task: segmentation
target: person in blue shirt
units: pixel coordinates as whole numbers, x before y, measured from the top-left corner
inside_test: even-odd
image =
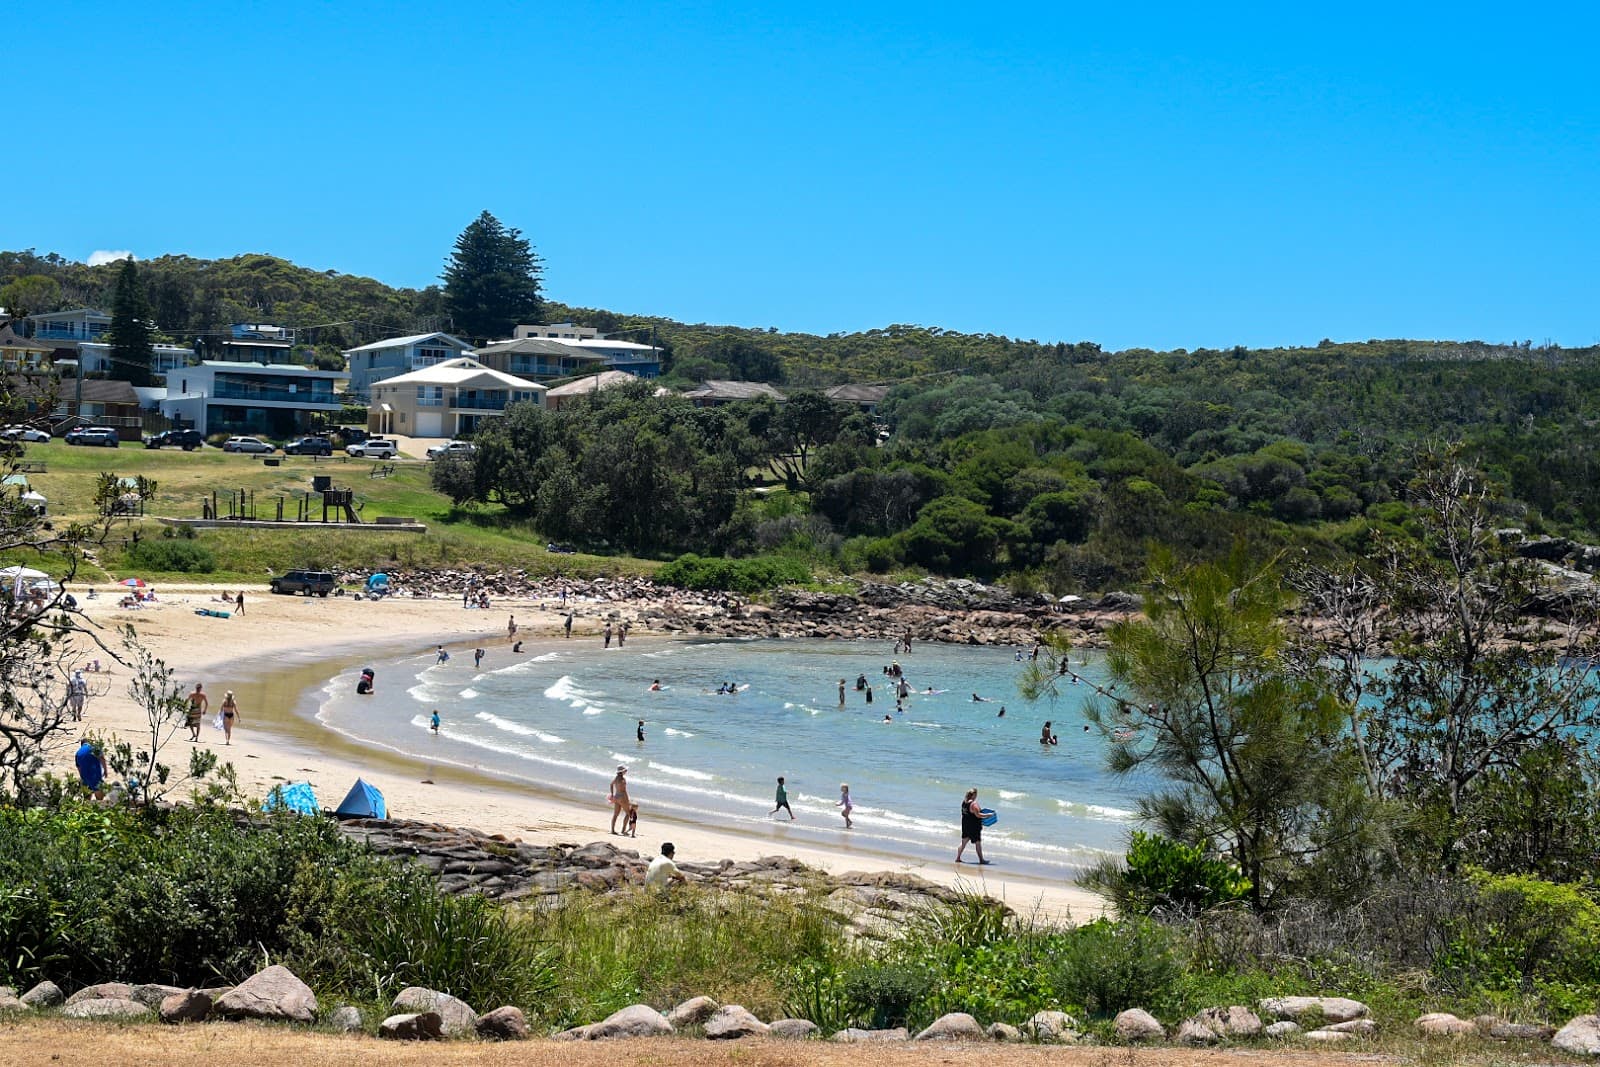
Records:
[[[81,781],[97,800],[103,798],[103,786],[108,770],[104,756],[94,744],[86,736],[82,741],[75,755],[75,761]]]

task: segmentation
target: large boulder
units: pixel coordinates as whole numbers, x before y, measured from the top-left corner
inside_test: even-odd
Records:
[[[1487,1025],[1475,1019],[1475,1024],[1492,1038],[1504,1040],[1548,1041],[1556,1031],[1554,1027],[1537,1023],[1520,1023],[1497,1019],[1493,1019]]]
[[[667,1013],[666,1019],[676,1029],[703,1025],[721,1005],[714,999],[707,996],[697,996],[679,1004]]]
[[[849,1043],[891,1043],[908,1041],[909,1037],[907,1029],[902,1027],[882,1030],[871,1030],[856,1028],[847,1028],[836,1032],[827,1039],[832,1042]]]
[[[1264,1036],[1275,1039],[1284,1039],[1300,1033],[1302,1028],[1296,1023],[1292,1021],[1279,1021],[1266,1026],[1263,1031]]]
[[[126,983],[112,982],[91,985],[79,989],[66,999],[66,1005],[74,1005],[88,1000],[105,999],[133,999],[133,986]]]
[[[226,1018],[243,1018],[310,1023],[316,1019],[317,1001],[311,989],[286,968],[280,965],[273,965],[256,974],[217,1000],[214,1006],[214,1013]]]
[[[1064,1012],[1056,1010],[1042,1010],[1035,1013],[1021,1028],[1024,1035],[1030,1039],[1042,1043],[1074,1043],[1078,1038],[1078,1023],[1073,1017]]]
[[[528,1038],[529,1032],[524,1013],[516,1006],[502,1006],[482,1015],[477,1018],[474,1028],[479,1037],[497,1040],[522,1040]]]
[[[1116,1035],[1120,1040],[1131,1042],[1150,1040],[1158,1041],[1164,1039],[1165,1033],[1163,1026],[1153,1015],[1143,1009],[1131,1008],[1121,1012],[1116,1016],[1113,1024]]]
[[[820,1037],[820,1029],[814,1022],[802,1019],[778,1019],[768,1025],[768,1036],[773,1039],[790,1040],[812,1040]]]
[[[589,1026],[584,1036],[588,1040],[598,1040],[618,1038],[665,1036],[675,1032],[671,1023],[655,1009],[643,1004],[635,1004],[615,1012],[604,1020]]]
[[[992,1040],[1007,1043],[1016,1043],[1022,1041],[1022,1034],[1018,1028],[1002,1022],[995,1022],[988,1027],[986,1032]]]
[[[715,1040],[726,1040],[767,1035],[769,1027],[741,1005],[726,1005],[719,1008],[705,1021],[703,1029],[705,1038]]]
[[[442,1020],[438,1012],[427,1012],[394,1014],[384,1019],[379,1027],[378,1036],[383,1039],[400,1040],[437,1040],[443,1038]]]
[[[194,990],[182,990],[164,997],[157,1006],[158,1013],[162,1023],[175,1024],[204,1021],[209,1015],[213,1006],[213,1001],[210,995],[202,991]]]
[[[1414,1021],[1415,1030],[1427,1036],[1441,1036],[1458,1037],[1476,1033],[1477,1026],[1450,1013],[1437,1012],[1425,1014]]]
[[[914,1038],[918,1041],[973,1041],[986,1040],[988,1035],[972,1015],[965,1013],[948,1013],[935,1020]]]
[[[25,1012],[31,1010],[30,1006],[20,998],[16,996],[14,990],[6,989],[0,989],[0,1013],[7,1012]]]
[[[1337,1023],[1367,1016],[1370,1010],[1364,1003],[1343,997],[1317,997],[1291,996],[1267,998],[1259,1003],[1262,1012],[1276,1019],[1288,1019],[1302,1022],[1307,1016],[1320,1015],[1322,1022]]]
[[[1577,1055],[1600,1055],[1600,1015],[1589,1014],[1575,1017],[1557,1031],[1551,1040],[1554,1046],[1563,1051]]]
[[[443,1034],[447,1037],[456,1037],[472,1033],[478,1017],[476,1012],[467,1004],[454,996],[423,987],[406,987],[397,994],[391,1005],[391,1014],[418,1013],[434,1012],[440,1016]]]
[[[1211,1007],[1203,1010],[1194,1017],[1221,1037],[1227,1038],[1254,1037],[1261,1033],[1263,1025],[1258,1015],[1247,1007],[1236,1005],[1225,1007]]]
[[[133,987],[130,998],[139,1002],[154,1010],[158,1010],[162,1002],[170,996],[187,991],[182,987],[158,984],[141,984]]]
[[[363,1019],[359,1008],[349,1005],[343,1005],[336,1009],[328,1019],[329,1026],[338,1033],[356,1033],[361,1031],[363,1027]]]
[[[1174,1039],[1180,1044],[1187,1045],[1208,1045],[1216,1043],[1220,1038],[1214,1030],[1198,1017],[1192,1017],[1185,1020],[1180,1024]]]
[[[66,998],[61,989],[53,982],[47,980],[40,982],[21,995],[20,999],[23,1003],[31,1008],[50,1008],[59,1006],[64,1003]]]
[[[151,1011],[147,1006],[129,998],[108,997],[88,999],[63,1007],[61,1014],[66,1017],[73,1018],[146,1019],[151,1015]]]

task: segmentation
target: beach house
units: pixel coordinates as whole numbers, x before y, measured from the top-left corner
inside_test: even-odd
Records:
[[[435,332],[391,338],[344,350],[350,374],[349,391],[364,397],[369,395],[372,384],[383,379],[431,366],[471,353],[474,345],[446,333]]]
[[[501,416],[509,405],[520,403],[544,404],[545,385],[496,370],[473,358],[461,357],[381,380],[372,385],[367,428],[372,432],[420,437],[458,437],[472,434],[484,420]]]

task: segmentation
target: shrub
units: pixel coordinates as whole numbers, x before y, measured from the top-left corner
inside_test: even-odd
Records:
[[[910,1025],[914,1011],[932,987],[934,981],[926,971],[908,964],[876,961],[861,964],[845,973],[842,981],[844,997],[854,1021],[868,1028],[881,1029]]]
[[[171,573],[210,573],[216,570],[216,559],[209,547],[186,538],[177,537],[169,539],[145,539],[132,544],[124,554],[124,565],[152,572]]]
[[[1252,884],[1235,866],[1206,856],[1202,849],[1155,834],[1133,831],[1124,863],[1113,861],[1093,869],[1083,880],[1111,897],[1121,915],[1145,915],[1162,908],[1188,913],[1246,898]]]
[[[1109,920],[1101,919],[1078,928],[1061,943],[1055,962],[1054,984],[1061,994],[1095,1016],[1111,1016],[1132,1006],[1158,1013],[1174,998],[1182,972],[1174,934],[1148,919]]]
[[[722,590],[749,594],[787,584],[801,584],[811,582],[812,575],[804,563],[799,560],[782,556],[760,556],[737,560],[686,554],[669,563],[658,572],[657,579],[668,584],[695,590]]]

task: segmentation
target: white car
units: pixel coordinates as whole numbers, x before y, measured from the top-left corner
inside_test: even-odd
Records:
[[[390,459],[398,455],[398,446],[395,441],[378,437],[374,437],[362,442],[349,445],[345,450],[347,454],[353,457],[360,457],[380,459]]]
[[[51,441],[51,435],[47,432],[30,426],[20,425],[12,425],[0,431],[0,437],[11,440],[20,440],[25,442],[38,443]]]
[[[227,439],[222,447],[225,452],[250,453],[270,453],[275,451],[273,446],[255,437],[247,436],[235,436]]]
[[[448,455],[469,455],[475,451],[474,444],[466,441],[452,440],[439,445],[431,446],[426,450],[427,459],[433,460]]]

